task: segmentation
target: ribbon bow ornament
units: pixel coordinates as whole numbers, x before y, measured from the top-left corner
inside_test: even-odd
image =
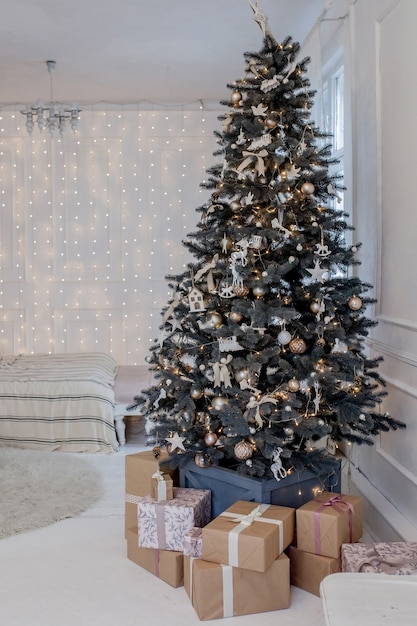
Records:
[[[257,518],[262,516],[261,508],[259,504],[258,506],[254,508],[251,512],[242,517],[236,517],[236,518],[231,520],[231,521],[236,522],[243,525],[244,526],[248,527],[252,525],[256,520]]]
[[[255,413],[254,418],[259,428],[262,428],[263,424],[262,418],[260,414],[260,408],[262,404],[267,403],[277,404],[277,400],[273,397],[268,395],[264,395],[260,400],[254,399],[256,398],[251,398],[246,406],[247,409],[255,409]]]
[[[268,151],[264,149],[257,153],[253,153],[248,151],[242,151],[242,155],[246,157],[240,164],[237,168],[238,174],[241,174],[252,162],[255,157],[256,161],[255,168],[260,176],[265,176],[265,164],[263,158],[268,155]]]
[[[154,478],[158,480],[159,481],[164,481],[164,478],[162,472],[159,470],[157,470],[152,476],[152,478]]]

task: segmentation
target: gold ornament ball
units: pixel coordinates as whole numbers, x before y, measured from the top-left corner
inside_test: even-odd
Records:
[[[260,285],[256,285],[258,286],[253,287],[253,295],[258,298],[264,296],[267,292],[267,288],[264,287]]]
[[[242,319],[242,314],[236,311],[231,311],[229,316],[232,321],[236,322],[240,322]]]
[[[267,115],[264,122],[265,125],[268,129],[272,130],[276,128],[278,124],[278,122],[275,116],[271,115]]]
[[[248,379],[249,374],[248,373],[247,369],[240,369],[242,370],[237,370],[234,375],[236,381],[240,383],[241,382]]]
[[[320,310],[320,303],[317,301],[313,301],[310,306],[310,310],[314,313],[318,313]]]
[[[293,378],[289,380],[287,386],[289,391],[294,392],[295,392],[299,391],[300,387],[300,383],[298,379],[294,378]]]
[[[224,407],[228,405],[228,401],[227,397],[220,396],[216,396],[214,397],[213,397],[211,402],[212,408],[219,411],[223,409]]]
[[[193,399],[197,400],[201,398],[203,394],[203,390],[201,388],[197,387],[192,387],[190,391],[190,395]]]
[[[356,311],[360,310],[362,306],[362,300],[358,296],[354,296],[350,298],[348,302],[348,305],[351,310]]]
[[[235,457],[239,460],[244,460],[248,459],[252,456],[253,452],[253,449],[251,444],[245,441],[240,441],[242,442],[237,443],[234,448],[234,453]]]
[[[223,319],[221,314],[215,311],[212,311],[207,317],[207,323],[211,326],[215,328],[220,328],[223,322]]]
[[[230,207],[231,211],[235,213],[239,212],[242,207],[241,202],[238,200],[233,200],[232,202],[231,200]]]
[[[279,343],[282,345],[286,345],[290,343],[291,341],[291,335],[288,331],[284,330],[279,333],[277,338]]]
[[[198,467],[203,468],[208,467],[210,463],[208,458],[204,453],[200,452],[199,452],[195,454],[194,461],[195,463]]]
[[[214,432],[208,431],[210,432],[207,432],[204,438],[205,444],[208,446],[213,446],[216,444],[217,440],[218,439],[216,434]]]
[[[310,195],[314,194],[315,188],[312,182],[307,181],[302,185],[301,189],[302,193],[306,195]]]
[[[231,95],[231,101],[234,106],[239,106],[242,99],[242,93],[237,90],[235,90]]]
[[[307,346],[303,339],[299,338],[294,338],[294,339],[290,341],[289,346],[291,352],[295,354],[301,354],[305,352]]]

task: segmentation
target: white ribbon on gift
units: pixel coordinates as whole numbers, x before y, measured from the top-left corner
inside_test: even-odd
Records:
[[[233,570],[232,566],[225,565],[221,565],[222,571],[223,595],[223,617],[233,617],[234,613],[233,594]]]
[[[257,521],[276,524],[279,528],[279,553],[283,553],[283,524],[282,520],[262,517],[262,514],[271,506],[268,504],[260,504],[249,513],[245,515],[228,512],[224,512],[220,514],[221,516],[234,518],[230,521],[236,522],[237,526],[232,529],[229,533],[229,540],[228,544],[229,556],[229,564],[232,566],[238,567],[238,539],[240,532]]]
[[[223,617],[233,617],[234,613],[233,594],[233,570],[232,566],[224,565],[219,565],[222,569],[223,602]],[[189,557],[189,564],[190,568],[189,575],[189,597],[192,605],[193,599],[193,566],[195,557]]]
[[[158,501],[162,500],[166,500],[167,496],[166,482],[165,481],[162,472],[159,470],[152,475],[152,479],[153,478],[157,479],[157,499]]]

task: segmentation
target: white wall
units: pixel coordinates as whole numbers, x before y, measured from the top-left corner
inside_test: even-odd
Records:
[[[158,336],[161,309],[170,295],[164,276],[181,271],[189,253],[180,244],[189,232],[194,230],[199,217],[195,209],[209,199],[209,192],[199,187],[206,178],[206,168],[216,162],[214,130],[219,129],[218,112],[205,110],[196,105],[193,110],[83,110],[77,136],[68,131],[63,139],[51,138],[35,129],[30,139],[24,127],[25,117],[18,111],[2,111],[0,122],[0,354],[101,350],[113,354],[119,364],[143,364],[153,339]]]
[[[352,182],[353,219],[358,240],[363,242],[359,272],[362,279],[374,285],[378,302],[373,312],[379,324],[371,333],[369,347],[372,354],[385,357],[380,369],[387,382],[388,395],[383,409],[407,423],[407,429],[380,435],[374,448],[358,447],[354,455],[358,470],[353,469],[351,487],[359,490],[365,497],[366,510],[377,537],[383,539],[417,539],[417,309],[416,304],[417,282],[415,268],[417,217],[415,206],[415,147],[417,143],[417,83],[415,79],[415,27],[417,23],[417,3],[413,0],[357,0],[350,9],[352,109],[353,113],[352,152],[353,161]]]

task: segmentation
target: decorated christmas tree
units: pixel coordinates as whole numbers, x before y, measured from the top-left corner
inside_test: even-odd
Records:
[[[172,468],[194,461],[200,467],[219,465],[249,476],[284,479],[289,471],[308,469],[321,473],[335,464],[330,449],[342,441],[371,445],[375,434],[404,426],[381,409],[385,383],[378,373],[379,359],[365,356],[364,339],[375,322],[365,316],[365,307],[374,301],[369,294],[371,287],[357,276],[359,244],[348,243],[346,234],[352,230],[337,202],[342,188],[337,178],[330,175],[331,149],[329,141],[310,118],[314,94],[305,71],[310,59],[298,59],[300,46],[289,37],[278,44],[259,5],[250,4],[263,35],[263,48],[257,53],[245,53],[245,76],[228,86],[231,92],[217,133],[219,162],[208,170],[208,181],[200,185],[208,190],[208,201],[196,211],[201,214],[196,230],[183,243],[195,259],[181,275],[166,277],[173,294],[162,312],[161,334],[151,349],[148,360],[155,375],[155,384],[133,399],[132,407],[141,407],[146,420],[147,443],[157,451],[166,444]]]

